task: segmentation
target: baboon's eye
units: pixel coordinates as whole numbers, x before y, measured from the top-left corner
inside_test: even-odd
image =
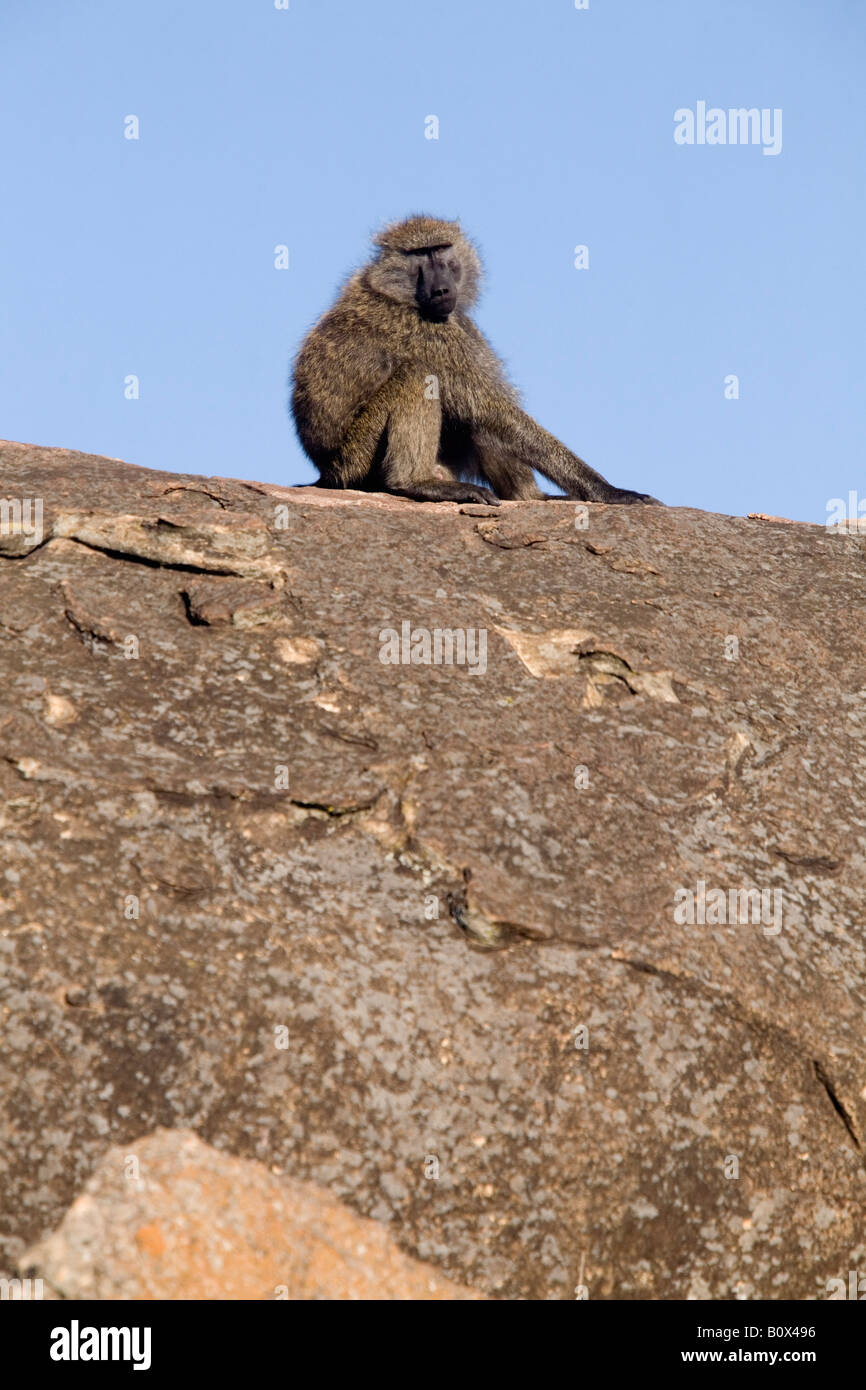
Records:
[[[401,248],[401,254],[408,256],[427,257],[436,252],[451,250],[452,243],[444,243],[425,247],[409,248]]]

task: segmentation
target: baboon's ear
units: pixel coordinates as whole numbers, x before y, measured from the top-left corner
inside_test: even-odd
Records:
[[[483,269],[479,254],[474,244],[461,232],[458,239],[454,241],[454,250],[459,257],[462,270],[462,276],[460,286],[460,307],[471,308],[477,300],[480,292],[483,278]]]

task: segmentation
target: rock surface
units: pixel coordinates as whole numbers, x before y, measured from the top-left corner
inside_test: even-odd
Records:
[[[261,1163],[220,1154],[187,1130],[161,1130],[127,1148],[110,1149],[55,1232],[24,1256],[23,1262],[50,1286],[49,1292],[67,1299],[134,1300],[477,1300],[482,1296],[453,1284],[436,1270],[403,1254],[380,1223],[360,1218],[317,1186],[270,1174]]]
[[[92,455],[0,444],[0,497],[43,500],[43,533],[0,535],[0,1098],[0,1268],[12,1269],[33,1241],[56,1225],[110,1145],[129,1146],[158,1126],[193,1129],[213,1147],[320,1186],[450,1278],[494,1297],[571,1298],[579,1284],[594,1298],[814,1298],[866,1258],[866,953],[862,888],[866,866],[866,551],[863,538],[814,527],[675,510],[510,502],[494,512],[151,472]],[[379,653],[409,628],[486,631],[486,665],[383,664]],[[763,922],[680,922],[676,903],[711,889],[765,891]]]

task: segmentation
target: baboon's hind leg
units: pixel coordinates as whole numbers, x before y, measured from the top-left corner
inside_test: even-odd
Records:
[[[525,500],[542,499],[545,495],[536,484],[532,467],[516,456],[496,435],[478,427],[471,435],[472,451],[475,467],[485,477],[500,498],[512,500]]]

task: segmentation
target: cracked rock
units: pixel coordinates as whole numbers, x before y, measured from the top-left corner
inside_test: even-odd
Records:
[[[223,1160],[314,1187],[441,1279],[495,1298],[572,1299],[579,1283],[598,1299],[814,1299],[866,1260],[866,942],[863,930],[866,805],[866,536],[678,509],[505,501],[491,525],[451,504],[155,472],[94,456],[5,442],[0,448],[4,495],[43,501],[42,540],[0,545],[0,1110],[0,1268],[13,1272],[82,1195],[110,1149],[128,1156],[154,1130],[192,1131]],[[167,1191],[158,1217],[140,1214],[149,1279],[174,1220]],[[240,1195],[214,1184],[228,1246],[243,1249]],[[128,1225],[122,1261],[102,1290],[135,1297]],[[382,661],[383,632],[400,634],[398,661]]]

